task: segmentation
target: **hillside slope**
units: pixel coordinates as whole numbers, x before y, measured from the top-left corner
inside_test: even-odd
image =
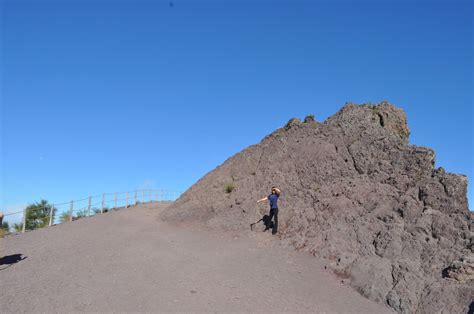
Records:
[[[390,309],[362,297],[349,286],[343,284],[318,261],[316,268],[314,258],[284,247],[269,235],[260,233],[243,235],[215,233],[190,226],[182,228],[158,221],[158,215],[164,204],[145,204],[26,233],[5,238],[6,255],[22,254],[27,258],[13,265],[0,265],[0,313],[56,313],[89,312],[109,313],[140,312],[154,313],[185,312],[280,312],[284,311],[314,313],[391,313]]]
[[[245,230],[255,217],[255,201],[268,193],[271,186],[278,185],[283,191],[280,201],[280,237],[290,242],[296,247],[329,260],[333,271],[350,280],[352,285],[365,296],[375,301],[388,304],[397,311],[405,313],[432,313],[442,311],[453,313],[466,313],[474,297],[473,219],[466,202],[467,180],[465,176],[448,173],[441,168],[435,168],[435,154],[432,149],[409,145],[409,132],[404,111],[384,102],[375,106],[348,104],[322,124],[309,117],[303,122],[296,119],[264,138],[259,144],[251,146],[230,158],[195,184],[161,215],[164,220],[180,222],[199,222],[217,230]],[[228,185],[235,188],[231,191],[225,189]]]

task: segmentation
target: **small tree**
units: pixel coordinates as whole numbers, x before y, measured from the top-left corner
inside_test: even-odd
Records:
[[[50,217],[51,209],[52,209],[53,220],[54,222],[54,217],[56,210],[51,203],[50,205],[45,199],[30,205],[26,208],[26,229],[31,230],[48,226]]]

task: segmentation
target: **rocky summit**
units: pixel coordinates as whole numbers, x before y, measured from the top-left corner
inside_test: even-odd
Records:
[[[304,120],[292,119],[283,127],[266,136],[259,144],[251,146],[231,157],[196,183],[162,214],[162,219],[177,222],[199,222],[211,228],[223,230],[249,230],[249,223],[256,219],[256,200],[268,194],[273,185],[283,190],[279,202],[279,237],[295,247],[327,260],[329,267],[367,298],[384,303],[401,313],[465,313],[474,309],[474,293],[473,214],[468,210],[466,176],[446,172],[443,168],[435,168],[435,153],[432,149],[409,144],[409,129],[404,111],[386,102],[375,105],[348,103],[337,113],[321,123],[309,115]]]

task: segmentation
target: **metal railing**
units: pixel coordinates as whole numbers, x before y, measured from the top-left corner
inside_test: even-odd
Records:
[[[101,214],[110,210],[124,207],[125,208],[142,203],[147,203],[167,201],[173,201],[179,197],[181,193],[177,191],[157,189],[144,189],[122,192],[104,193],[66,202],[49,204],[42,206],[38,203],[31,210],[28,205],[24,210],[5,214],[3,221],[6,222],[11,217],[22,215],[21,230],[15,230],[23,233],[27,230],[33,230],[27,227],[27,219],[33,219],[35,227],[34,229],[52,226],[61,223],[97,214]],[[36,211],[43,211],[43,217],[35,218],[30,217]]]

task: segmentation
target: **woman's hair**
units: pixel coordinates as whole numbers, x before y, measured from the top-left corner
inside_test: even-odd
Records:
[[[278,194],[276,195],[280,196],[281,192],[276,186],[273,186],[271,190],[273,190],[271,191],[276,193],[274,194]]]

